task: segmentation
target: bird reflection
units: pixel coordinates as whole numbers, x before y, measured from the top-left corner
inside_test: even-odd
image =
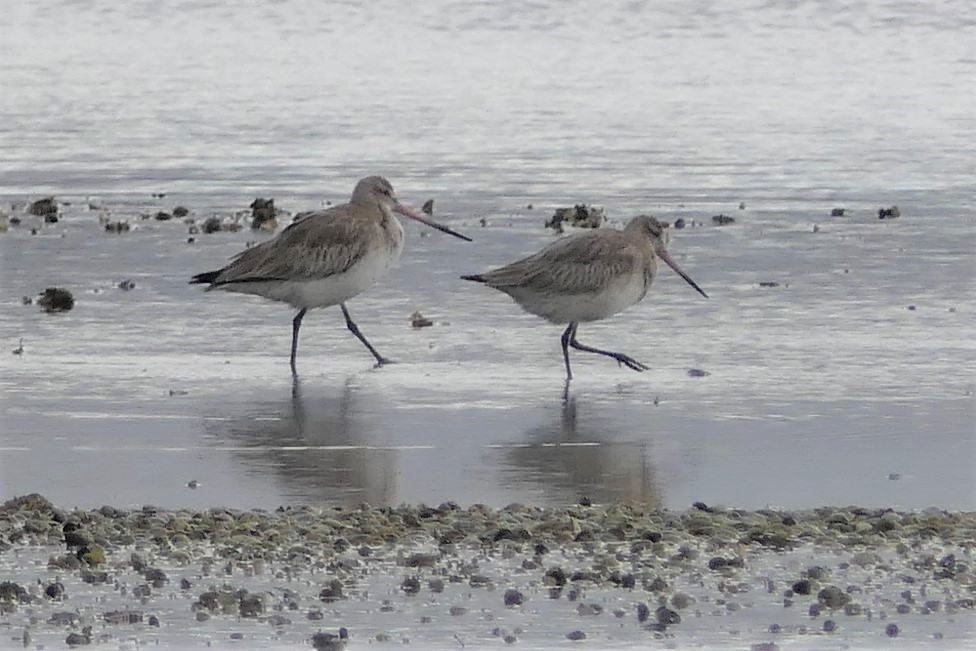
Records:
[[[290,398],[279,402],[250,403],[247,415],[219,420],[215,425],[221,429],[221,438],[232,437],[240,445],[234,451],[248,467],[260,473],[275,472],[285,485],[285,491],[299,501],[319,501],[350,506],[366,501],[373,504],[393,503],[396,493],[396,450],[369,448],[372,429],[366,400],[349,377],[335,396],[316,386],[314,397],[304,397],[300,379],[294,378]]]
[[[580,415],[589,409],[574,396],[567,396],[562,402],[558,416],[553,422],[528,430],[523,438],[527,446],[509,449],[506,472],[513,481],[537,483],[546,494],[547,501],[556,504],[572,503],[584,497],[599,503],[618,501],[642,502],[654,506],[660,506],[660,497],[653,478],[646,442],[631,440],[612,431],[612,419],[596,417],[588,419]]]

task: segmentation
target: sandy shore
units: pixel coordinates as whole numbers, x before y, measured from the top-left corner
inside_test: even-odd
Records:
[[[251,648],[400,646],[409,642],[424,649],[516,645],[535,649],[578,644],[594,647],[821,648],[906,646],[972,647],[975,589],[972,552],[976,537],[976,514],[934,510],[910,513],[851,507],[789,512],[715,509],[699,504],[684,512],[649,510],[636,505],[576,505],[565,509],[461,507],[450,503],[434,507],[287,508],[274,511],[134,509],[61,510],[37,494],[8,501],[0,509],[0,646],[43,648],[92,643],[110,648],[232,646]]]

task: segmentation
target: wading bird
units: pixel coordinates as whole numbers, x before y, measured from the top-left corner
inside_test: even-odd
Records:
[[[561,338],[562,348],[568,382],[572,377],[568,348],[607,356],[636,371],[648,370],[647,366],[625,354],[594,348],[580,343],[576,337],[579,323],[601,320],[616,314],[642,300],[647,293],[655,277],[659,257],[706,299],[708,295],[683,271],[666,250],[664,240],[664,227],[655,217],[639,216],[630,221],[623,230],[603,229],[571,235],[557,240],[531,256],[483,274],[461,276],[465,280],[480,282],[507,294],[526,311],[556,324],[569,324]]]
[[[390,183],[381,176],[369,176],[357,182],[349,203],[314,212],[289,226],[273,239],[239,252],[225,268],[195,275],[190,282],[210,284],[208,288],[255,295],[290,304],[299,310],[292,323],[291,370],[296,375],[296,359],[299,330],[307,310],[339,305],[348,328],[368,349],[380,366],[389,362],[367,340],[349,314],[345,302],[370,287],[399,257],[403,248],[404,232],[395,212],[466,241],[470,239],[418,213],[398,201]]]

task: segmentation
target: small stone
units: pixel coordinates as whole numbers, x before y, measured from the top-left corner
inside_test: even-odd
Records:
[[[878,219],[892,219],[900,217],[900,212],[899,208],[895,205],[888,208],[880,208],[878,212]]]
[[[891,473],[888,475],[888,479],[893,481],[897,481],[901,479],[901,477],[902,477],[900,473]]]
[[[246,594],[241,597],[240,602],[240,616],[245,618],[252,617],[257,617],[261,615],[265,612],[265,604],[261,595],[251,594]]]
[[[655,612],[655,616],[657,623],[666,626],[677,624],[681,622],[681,618],[678,613],[663,606],[660,606]]]
[[[791,588],[794,594],[801,595],[809,595],[812,588],[812,584],[810,580],[806,579],[802,579],[794,583]]]
[[[564,571],[561,568],[557,567],[551,569],[546,572],[543,579],[543,583],[548,586],[552,586],[563,587],[567,582],[567,577]]]
[[[29,206],[28,210],[31,215],[47,217],[49,215],[57,215],[58,211],[58,206],[54,197],[48,197],[32,202]]]
[[[686,225],[686,222],[684,218],[678,218],[674,223],[674,228],[677,229],[684,229]]]
[[[915,305],[908,305],[907,308],[910,311],[914,311],[917,309]]]
[[[240,640],[244,639],[244,634],[239,632],[234,632],[229,635],[229,639],[236,640]]]
[[[460,606],[451,606],[448,613],[452,616],[461,616],[465,615],[468,611],[468,609],[464,607]]]
[[[712,222],[718,226],[722,226],[731,224],[735,222],[735,218],[724,214],[720,214],[712,217]]]
[[[405,578],[401,584],[401,588],[405,594],[411,595],[419,593],[421,586],[419,578],[415,576],[412,576]]]
[[[216,216],[211,216],[204,221],[201,227],[202,233],[209,234],[221,231],[222,229],[222,224],[220,218]]]
[[[885,632],[886,636],[893,638],[898,636],[900,631],[898,626],[894,623],[889,623],[885,628]]]
[[[689,377],[696,378],[706,377],[710,375],[710,373],[704,370],[695,368],[690,368],[687,373]]]
[[[504,594],[503,601],[506,606],[515,606],[522,605],[524,601],[524,595],[519,591],[515,589],[508,589]]]
[[[143,620],[143,613],[138,611],[108,611],[103,614],[103,618],[106,623],[113,625],[121,625],[141,623]]]
[[[772,288],[779,287],[780,283],[776,281],[761,281],[758,285],[762,288]]]
[[[201,623],[205,622],[211,619],[211,615],[207,612],[200,610],[202,611],[197,611],[195,616],[197,621]]]
[[[155,220],[160,221],[167,221],[172,219],[173,215],[164,211],[158,211],[154,216]]]
[[[445,583],[441,578],[436,578],[428,581],[428,587],[432,593],[442,593],[445,588]]]
[[[62,583],[58,582],[54,582],[46,586],[45,591],[45,595],[49,598],[55,600],[60,600],[64,598],[64,587]]]
[[[126,279],[118,283],[118,288],[124,291],[129,291],[135,288],[135,283],[129,279]]]
[[[514,635],[509,634],[504,636],[503,641],[507,644],[512,645],[510,644],[515,644],[517,641],[517,637]]]
[[[424,202],[421,209],[423,213],[428,214],[426,215],[432,216],[434,207],[434,199],[431,198]]]
[[[180,218],[184,217],[188,215],[189,211],[186,207],[182,206],[178,206],[173,209],[173,216]]]
[[[333,579],[320,591],[319,596],[320,600],[326,603],[332,603],[344,598],[342,582],[338,579]]]
[[[844,216],[845,212],[845,208],[833,208],[831,211],[830,215],[833,217],[840,217]]]
[[[845,615],[850,616],[857,616],[861,615],[863,610],[862,606],[859,603],[853,602],[845,605],[843,609]]]
[[[160,621],[156,615],[150,615],[147,619],[148,625],[152,627],[160,627]]]
[[[645,603],[641,602],[637,606],[636,612],[639,623],[645,623],[649,617],[650,613],[649,607]]]
[[[412,327],[416,329],[433,326],[434,322],[430,319],[424,316],[419,311],[415,311],[410,317],[411,328]]]
[[[828,619],[824,621],[823,626],[823,630],[828,633],[836,631],[837,625],[833,620]]]
[[[90,635],[84,635],[72,632],[68,634],[65,640],[66,644],[70,647],[89,645],[91,641]]]
[[[832,585],[826,587],[819,592],[817,597],[820,604],[832,610],[840,609],[851,601],[851,597],[839,588]]]
[[[678,592],[674,594],[671,599],[671,603],[673,607],[679,610],[682,610],[690,606],[695,600],[687,594]]]
[[[586,639],[586,635],[583,631],[579,630],[574,630],[566,635],[567,639],[574,641],[580,641]]]
[[[54,287],[46,288],[37,303],[49,313],[60,312],[71,310],[74,306],[74,298],[70,291],[62,288]]]
[[[180,589],[183,590],[187,590],[191,589],[192,585],[192,584],[189,580],[185,578],[181,578],[180,583]]]

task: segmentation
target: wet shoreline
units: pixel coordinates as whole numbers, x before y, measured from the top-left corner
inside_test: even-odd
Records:
[[[157,643],[165,647],[222,646],[241,640],[260,649],[318,642],[346,627],[351,648],[400,646],[408,642],[441,649],[466,644],[546,648],[575,639],[606,648],[672,642],[679,646],[783,648],[799,643],[811,648],[878,647],[898,643],[935,648],[971,647],[976,624],[973,543],[976,538],[976,513],[827,507],[800,511],[748,511],[696,505],[685,511],[662,511],[637,504],[581,504],[556,510],[514,504],[501,509],[458,505],[336,508],[296,507],[267,512],[214,508],[204,510],[126,509],[61,510],[37,494],[11,500],[0,506],[0,604],[6,641],[21,635],[56,645],[71,635],[113,645]]]

